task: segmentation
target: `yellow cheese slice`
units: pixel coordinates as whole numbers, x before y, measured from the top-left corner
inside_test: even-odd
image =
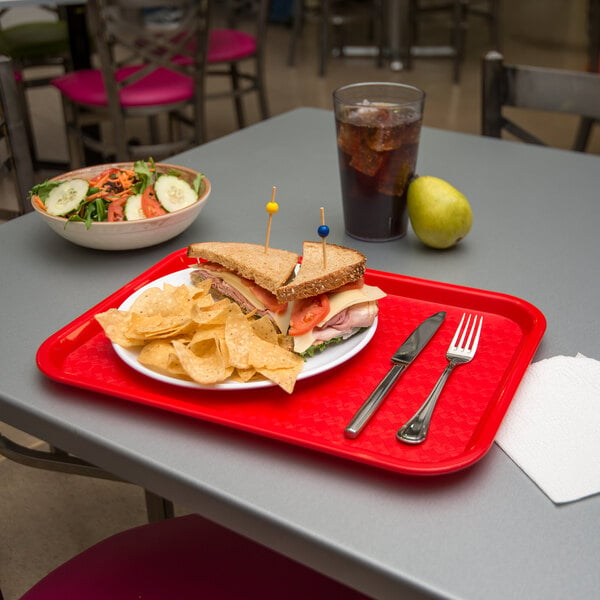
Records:
[[[254,294],[251,288],[244,284],[241,278],[235,274],[227,271],[218,272],[218,276],[229,285],[234,288],[254,306],[259,310],[266,310],[267,308],[263,302]],[[287,333],[289,326],[291,315],[291,303],[289,303],[286,312],[282,314],[274,314],[270,316],[277,325],[282,333]]]
[[[375,301],[387,295],[379,288],[374,286],[364,285],[362,288],[358,289],[344,291],[329,295],[330,309],[327,315],[317,326],[322,326],[328,321],[343,310],[359,303],[370,301]],[[298,353],[305,352],[314,342],[313,330],[298,336],[294,336],[294,351]]]

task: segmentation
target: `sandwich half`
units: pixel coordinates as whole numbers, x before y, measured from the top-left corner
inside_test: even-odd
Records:
[[[206,242],[189,245],[187,256],[206,260],[197,265],[191,277],[193,283],[210,279],[213,294],[229,298],[235,302],[247,313],[255,310],[257,315],[268,315],[283,333],[287,332],[291,312],[291,308],[285,300],[279,300],[276,295],[278,290],[287,283],[293,273],[299,258],[298,254],[289,251],[272,248],[254,244],[233,242]]]
[[[356,250],[331,244],[326,244],[326,263],[324,264],[322,243],[305,241],[303,245],[303,256],[301,265],[296,275],[289,284],[283,285],[274,291],[278,302],[286,302],[291,303],[290,326],[287,332],[294,339],[294,351],[300,354],[309,356],[323,349],[328,345],[346,339],[372,325],[378,313],[377,300],[387,295],[377,287],[366,285],[363,278],[366,267],[366,257]]]

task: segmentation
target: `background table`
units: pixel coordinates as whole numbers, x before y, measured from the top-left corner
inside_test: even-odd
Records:
[[[420,174],[435,174],[455,184],[472,200],[475,224],[467,239],[450,252],[425,249],[410,232],[404,240],[378,244],[359,243],[343,234],[333,116],[329,111],[298,109],[178,156],[174,162],[204,171],[212,181],[213,193],[203,213],[191,229],[169,243],[136,252],[106,253],[72,246],[51,232],[33,213],[0,226],[0,304],[1,310],[0,419],[40,437],[378,598],[430,597],[475,599],[538,598],[592,598],[600,588],[600,496],[557,507],[495,445],[477,465],[452,475],[424,478],[398,475],[102,395],[84,392],[48,381],[35,367],[35,352],[44,339],[171,252],[199,240],[264,241],[266,218],[264,207],[275,184],[280,210],[273,221],[272,246],[300,250],[302,239],[315,239],[320,206],[324,206],[331,231],[328,241],[354,246],[366,254],[371,268],[512,294],[536,304],[547,315],[548,330],[535,359],[579,352],[600,359],[599,281],[600,171],[597,157],[429,129],[423,132],[418,168]]]

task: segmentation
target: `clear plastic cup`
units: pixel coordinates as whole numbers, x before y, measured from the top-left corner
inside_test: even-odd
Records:
[[[366,241],[385,241],[401,238],[406,234],[408,217],[406,206],[407,190],[416,168],[425,95],[421,89],[406,84],[373,82],[348,85],[337,89],[333,92],[345,228],[349,236]]]

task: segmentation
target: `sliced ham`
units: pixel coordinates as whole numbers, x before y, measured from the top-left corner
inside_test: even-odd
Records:
[[[315,343],[327,341],[334,338],[341,337],[345,339],[353,335],[359,329],[371,326],[378,313],[378,304],[374,301],[370,301],[354,305],[340,312],[322,326],[314,329],[313,334]]]

